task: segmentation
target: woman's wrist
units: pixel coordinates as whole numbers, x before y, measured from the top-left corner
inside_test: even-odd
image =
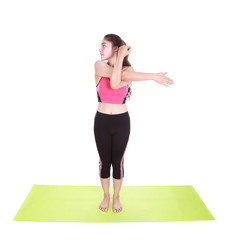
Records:
[[[117,56],[117,60],[118,59],[123,61],[124,60],[124,56],[120,54],[118,54]]]

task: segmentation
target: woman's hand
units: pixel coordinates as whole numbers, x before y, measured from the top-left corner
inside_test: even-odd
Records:
[[[167,83],[168,84],[174,84],[174,81],[168,77],[164,75],[168,73],[169,72],[161,72],[159,73],[155,73],[155,75],[153,79],[155,81],[160,84],[164,85],[164,86],[168,87]]]
[[[131,47],[126,45],[123,45],[119,47],[118,52],[118,56],[122,56],[123,58],[129,54],[131,50]]]

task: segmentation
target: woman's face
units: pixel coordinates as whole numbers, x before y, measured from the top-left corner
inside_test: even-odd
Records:
[[[99,50],[100,54],[101,60],[106,60],[113,56],[114,54],[112,47],[112,46],[111,42],[107,41],[108,40],[104,40],[101,42],[101,46]]]

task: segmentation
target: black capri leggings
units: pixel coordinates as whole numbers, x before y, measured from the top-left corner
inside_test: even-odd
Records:
[[[124,156],[126,148],[128,143],[130,132],[130,117],[128,111],[123,113],[117,114],[107,114],[97,111],[95,116],[94,125],[94,132],[96,144],[99,155],[99,176],[102,178],[106,178],[110,177],[110,168],[112,163],[113,171],[113,178],[117,179],[121,179],[124,175]]]

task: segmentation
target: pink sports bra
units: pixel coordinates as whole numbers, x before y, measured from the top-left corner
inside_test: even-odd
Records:
[[[101,77],[96,87],[97,92],[98,102],[101,102],[115,104],[124,104],[126,100],[126,96],[128,92],[128,85],[125,86],[121,88],[116,89],[112,89],[110,86],[110,78],[106,77]]]

